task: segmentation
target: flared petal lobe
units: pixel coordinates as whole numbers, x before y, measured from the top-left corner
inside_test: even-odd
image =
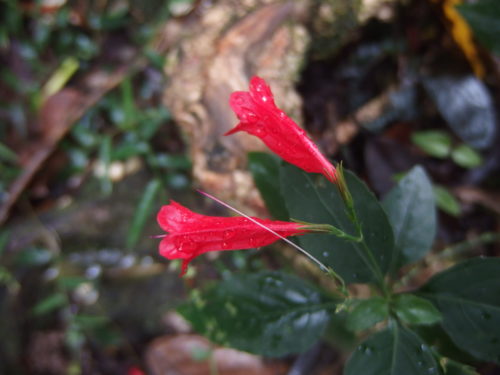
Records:
[[[240,121],[234,128],[224,135],[229,135],[240,131],[244,131],[259,138],[274,152],[286,161],[308,172],[315,173],[321,173],[331,181],[335,183],[335,167],[331,164],[307,135],[297,124],[275,105],[274,99],[270,88],[262,78],[256,76],[251,79],[249,92],[238,91],[233,93],[230,98],[230,105]]]
[[[210,251],[235,250],[254,248],[268,245],[280,239],[277,236],[248,219],[244,217],[215,217],[198,214],[179,204],[172,200],[169,205],[162,206],[157,216],[159,226],[168,233],[160,243],[160,254],[168,259],[183,259],[182,274],[186,271],[189,262],[197,256]],[[289,222],[251,218],[284,237],[299,235],[306,233],[301,224]]]

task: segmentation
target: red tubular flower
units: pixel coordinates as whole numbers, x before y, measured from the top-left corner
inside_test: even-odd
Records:
[[[320,173],[332,182],[336,182],[335,168],[323,155],[312,141],[299,126],[275,105],[272,92],[267,84],[262,78],[255,76],[251,79],[248,92],[239,91],[231,94],[230,104],[240,121],[237,126],[224,135],[229,135],[239,131],[244,131],[258,137],[274,152],[289,163],[293,164],[307,172]]]
[[[277,236],[248,219],[244,217],[215,217],[198,214],[172,200],[170,204],[162,207],[157,216],[159,226],[168,233],[160,243],[160,254],[168,259],[183,259],[182,274],[184,274],[190,261],[198,255],[211,251],[248,249],[268,245],[278,240]],[[303,229],[303,225],[298,223],[251,218],[270,229],[283,237],[305,234],[307,230]]]

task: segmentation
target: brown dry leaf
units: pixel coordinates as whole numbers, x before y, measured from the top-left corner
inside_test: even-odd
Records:
[[[211,368],[216,368],[217,375],[277,375],[286,374],[288,366],[284,362],[278,361],[268,362],[257,356],[227,348],[216,347],[203,337],[191,334],[181,334],[183,335],[161,337],[153,341],[148,347],[145,354],[147,367],[153,375],[202,375],[211,374]],[[200,360],[195,358],[206,353],[208,355],[207,359]]]

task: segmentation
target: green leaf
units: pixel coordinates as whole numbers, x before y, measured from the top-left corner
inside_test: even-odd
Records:
[[[398,183],[383,200],[383,205],[391,223],[395,239],[395,245],[398,250],[400,259],[394,259],[401,265],[416,261],[422,258],[429,250],[434,240],[436,229],[436,213],[434,196],[431,183],[423,168],[416,166],[402,179]]]
[[[136,245],[140,236],[142,232],[147,219],[152,211],[155,200],[161,186],[160,181],[156,180],[151,180],[148,184],[140,200],[138,205],[129,231],[127,236],[126,243],[127,248],[131,249]]]
[[[33,314],[38,315],[43,315],[58,309],[67,305],[69,302],[66,296],[62,293],[55,293],[45,298],[33,307]]]
[[[369,299],[359,301],[350,312],[346,322],[347,328],[353,331],[363,331],[384,320],[388,317],[389,310],[387,302],[383,297],[373,297]]]
[[[387,272],[393,256],[394,240],[391,226],[384,211],[379,203],[363,182],[350,172],[345,172],[346,181],[354,201],[354,208],[361,225],[364,238],[362,242],[354,242],[339,238],[333,235],[319,234],[310,234],[299,237],[299,241],[304,249],[322,262],[336,271],[347,283],[360,282],[380,281],[381,276]],[[330,224],[349,234],[356,236],[356,230],[346,212],[343,201],[335,185],[328,182],[322,177],[306,173],[295,167],[287,164],[281,168],[281,188],[287,207],[292,218],[318,224]]]
[[[499,37],[500,33],[500,3],[496,0],[481,0],[476,2],[467,4],[463,4],[456,6],[459,12],[469,24],[478,40],[494,53],[500,56],[500,41]]]
[[[494,102],[488,89],[482,81],[473,75],[467,75],[463,76],[448,76],[428,77],[423,80],[424,87],[430,96],[434,101],[441,115],[457,135],[465,142],[477,149],[483,149],[492,145],[495,139],[494,135],[497,127],[496,123],[495,114]]]
[[[447,158],[451,150],[451,146],[452,142],[451,137],[445,132],[437,130],[430,130],[428,131],[424,131],[414,132],[411,138],[413,143],[416,145],[429,155],[438,158]]]
[[[236,276],[215,285],[199,297],[179,308],[180,313],[193,324],[194,329],[219,344],[231,346],[238,349],[271,357],[281,356],[304,351],[318,340],[329,320],[329,311],[335,308],[333,301],[327,300],[314,288],[300,279],[293,276],[275,272],[263,272],[256,274]]]
[[[394,324],[394,326],[372,336],[358,347],[347,362],[344,373],[346,375],[426,375],[439,374],[439,368],[429,347],[413,332],[403,327]]]
[[[469,146],[465,144],[461,144],[452,151],[451,156],[452,160],[458,165],[465,168],[473,168],[477,167],[481,165],[483,161],[481,155]]]
[[[251,152],[248,156],[248,166],[253,176],[256,185],[269,211],[273,217],[279,220],[288,220],[289,216],[285,203],[280,191],[279,177],[280,159],[273,154],[258,152]]]
[[[443,211],[452,216],[456,217],[460,215],[461,209],[460,205],[454,196],[444,187],[440,185],[434,185],[433,188],[434,196],[436,201],[436,205]]]
[[[433,302],[441,312],[443,317],[442,324],[444,329],[458,347],[480,359],[500,363],[500,258],[476,258],[459,264],[447,270],[436,275],[420,290],[419,294]]]
[[[409,294],[396,295],[394,302],[393,307],[398,318],[409,324],[424,325],[428,325],[436,323],[442,319],[441,314],[431,302],[422,298]]]

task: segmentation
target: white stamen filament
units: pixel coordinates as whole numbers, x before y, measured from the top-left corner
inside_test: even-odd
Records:
[[[298,245],[286,238],[281,235],[265,225],[259,222],[237,209],[209,194],[200,190],[196,190],[201,194],[213,200],[227,208],[246,218],[279,238],[287,243],[291,246],[298,250],[305,255],[314,262],[319,265],[319,266],[323,271],[328,272],[329,270],[323,263],[313,256],[307,252],[302,248]]]

